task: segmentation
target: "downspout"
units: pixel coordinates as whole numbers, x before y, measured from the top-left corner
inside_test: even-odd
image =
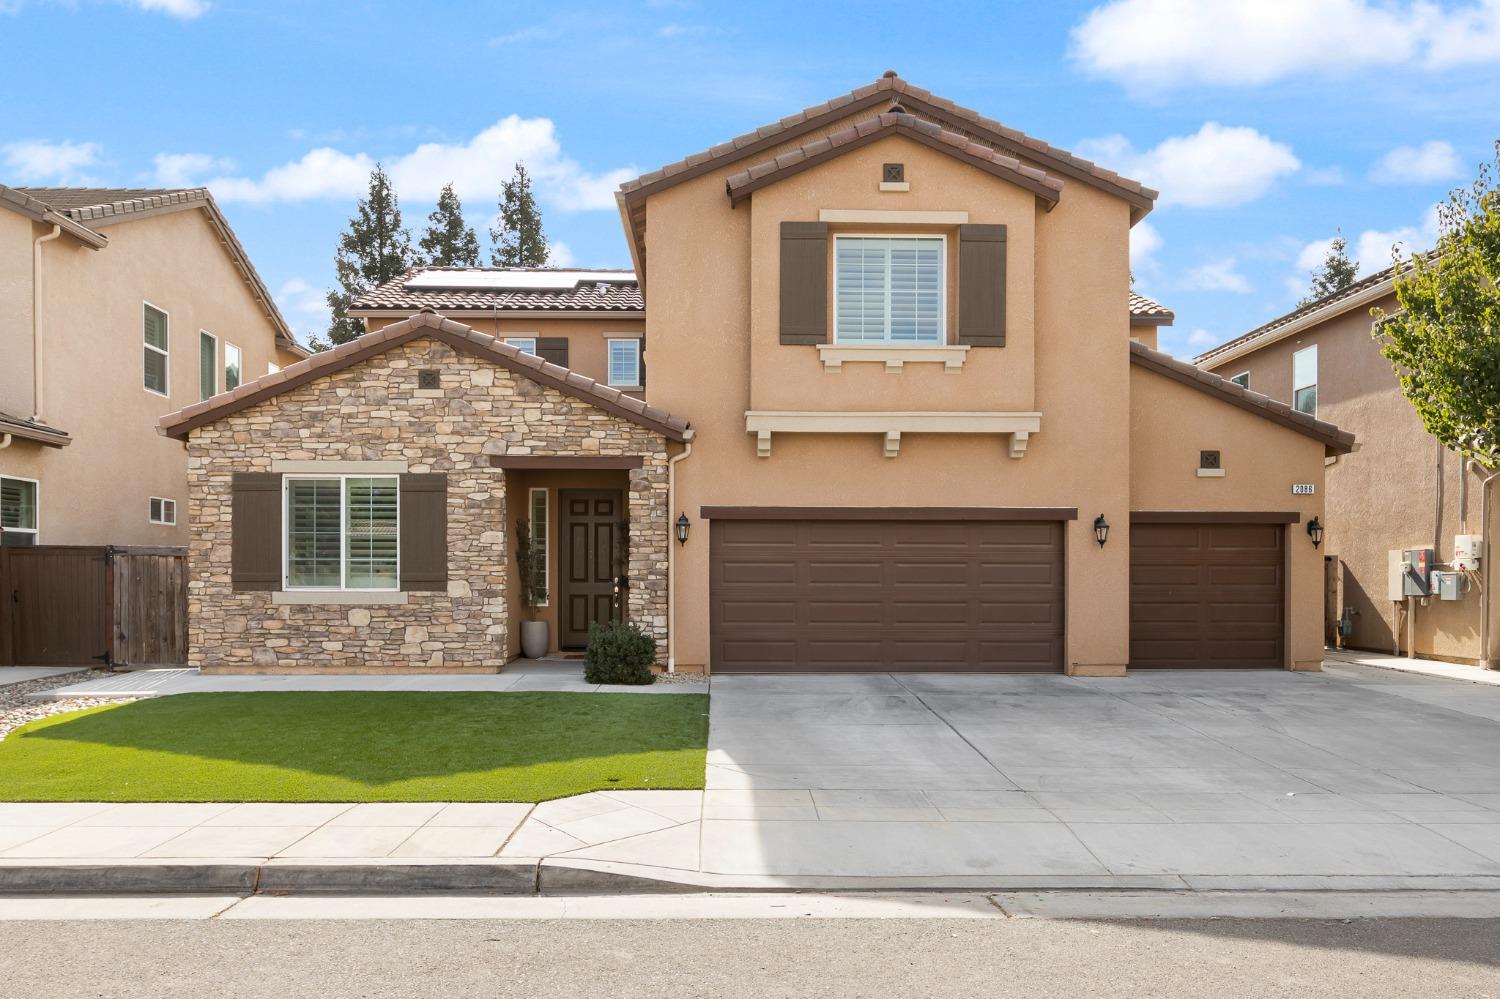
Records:
[[[1488,670],[1496,667],[1490,655],[1490,639],[1489,628],[1494,574],[1492,570],[1493,548],[1491,541],[1491,508],[1492,502],[1491,487],[1500,475],[1500,470],[1489,471],[1480,488],[1481,516],[1481,533],[1483,548],[1480,572],[1481,588],[1480,611],[1480,666]]]
[[[676,600],[675,596],[677,544],[673,532],[671,510],[676,508],[676,465],[692,453],[694,433],[690,430],[685,433],[686,446],[682,452],[668,460],[668,520],[669,542],[668,575],[668,656],[667,673],[675,673],[675,622]]]
[[[62,230],[60,225],[53,224],[51,232],[34,239],[33,280],[33,409],[32,422],[44,424],[43,333],[44,329],[42,299],[42,245],[59,238]]]

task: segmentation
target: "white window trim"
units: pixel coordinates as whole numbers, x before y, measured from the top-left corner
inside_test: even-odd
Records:
[[[35,527],[30,529],[22,528],[3,528],[4,533],[27,534],[33,535],[33,544],[40,544],[40,526],[42,509],[40,483],[39,479],[35,479],[23,476],[11,475],[0,475],[0,479],[10,479],[30,483],[34,486]]]
[[[1250,377],[1250,372],[1247,370],[1238,373],[1230,377],[1230,381],[1240,385],[1248,390]],[[1238,379],[1244,379],[1244,382],[1239,382]]]
[[[283,474],[281,502],[282,589],[286,592],[303,593],[400,593],[401,571],[400,520],[401,512],[399,476],[393,475],[304,473],[300,474]],[[299,480],[338,480],[340,484],[339,557],[340,563],[340,585],[336,587],[294,586],[289,583],[288,497],[290,481]],[[348,555],[346,546],[347,518],[347,480],[351,478],[378,478],[391,479],[396,483],[397,515],[396,576],[397,584],[396,588],[351,588],[347,586]]]
[[[1318,363],[1318,345],[1315,343],[1294,352],[1292,356],[1292,392],[1291,405],[1294,411],[1301,412],[1316,418],[1318,409],[1319,368]],[[1298,357],[1309,352],[1313,354],[1313,378],[1311,382],[1298,384],[1296,375],[1297,361]],[[1308,412],[1298,409],[1296,403],[1297,394],[1300,390],[1311,387],[1314,391],[1314,405],[1312,411]]]
[[[148,502],[148,521],[152,524],[167,526],[176,526],[176,499],[156,496],[151,496]],[[153,519],[150,515],[150,502],[157,502],[161,503],[162,519]],[[167,504],[171,504],[172,516],[170,520],[165,518]]]
[[[540,338],[538,334],[518,334],[511,336],[504,336],[502,339],[506,344],[520,348],[516,341],[528,341],[531,345],[531,349],[529,352],[535,355],[537,350],[537,344]]]
[[[206,336],[212,340],[214,345],[214,358],[212,367],[214,374],[215,384],[210,396],[218,394],[221,382],[219,369],[220,341],[217,336],[206,330],[200,329],[199,387],[200,401],[208,397],[202,397],[202,386],[201,382],[202,368],[202,355],[203,345],[202,338]]]
[[[837,346],[873,345],[901,349],[909,347],[930,348],[948,344],[948,259],[949,253],[948,234],[942,233],[860,232],[862,233],[834,234],[832,269],[833,286],[832,341]],[[939,292],[939,306],[938,313],[940,325],[939,337],[933,341],[895,341],[888,338],[880,341],[862,340],[843,340],[839,337],[837,320],[839,308],[837,260],[838,241],[857,239],[929,239],[941,241]],[[887,327],[889,327],[889,305],[890,287],[887,281],[886,290],[886,305]]]
[[[235,387],[245,384],[245,377],[244,354],[240,347],[233,343],[224,340],[223,344],[221,370],[222,368],[222,382],[225,391],[229,391],[228,378],[229,356],[231,350],[235,352],[239,370],[239,381]]]
[[[170,399],[171,381],[171,326],[170,313],[166,310],[143,298],[143,309],[141,315],[143,325],[141,330],[142,344],[147,350],[152,350],[162,354],[165,360],[164,383],[166,388],[166,392],[159,392],[144,385],[145,376],[143,367],[142,375],[143,379],[142,386],[144,390],[151,394]],[[146,343],[145,339],[144,322],[145,307],[149,307],[161,313],[166,319],[166,338],[167,346],[165,350]]]
[[[643,338],[639,336],[606,336],[606,373],[608,385],[619,390],[641,390],[644,386],[641,378],[643,354]],[[613,376],[612,351],[614,342],[628,342],[634,344],[635,354],[635,380],[631,382],[616,382]]]
[[[551,506],[548,488],[531,487],[528,491],[527,501],[528,505],[527,514],[533,539],[535,536],[535,498],[538,493],[542,494],[545,508],[545,513],[542,529],[544,548],[543,568],[544,586],[547,596],[536,606],[541,607],[550,607],[550,596],[552,588],[551,569],[551,561],[552,543],[550,522],[551,516]]]

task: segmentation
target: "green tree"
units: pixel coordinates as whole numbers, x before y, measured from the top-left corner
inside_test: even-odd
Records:
[[[1439,235],[1436,247],[1429,253],[1415,253],[1405,262],[1396,255],[1394,286],[1400,310],[1390,315],[1377,308],[1374,334],[1428,432],[1450,450],[1475,461],[1493,474],[1500,466],[1500,190],[1496,184],[1496,171],[1500,171],[1500,144],[1496,142],[1495,167],[1482,166],[1472,187],[1456,189],[1438,209]]]
[[[480,261],[480,248],[475,231],[465,223],[460,200],[450,181],[440,192],[435,210],[428,215],[428,225],[419,242],[422,263],[437,266],[477,266]]]
[[[503,183],[499,204],[499,225],[489,230],[492,242],[491,265],[505,267],[540,267],[546,265],[549,257],[548,242],[543,229],[542,218],[531,187],[531,179],[524,166],[518,163],[512,178]]]
[[[310,345],[319,350],[354,340],[364,332],[362,322],[347,315],[353,301],[379,285],[401,275],[412,263],[410,236],[403,227],[397,197],[389,177],[378,164],[371,174],[367,196],[359,201],[356,214],[350,218],[348,228],[341,235],[335,257],[335,275],[339,288],[328,292],[327,300],[332,314],[326,342],[314,337]]]
[[[1357,273],[1356,266],[1347,255],[1347,244],[1340,231],[1332,241],[1322,264],[1310,273],[1310,293],[1296,304],[1298,308],[1302,308],[1348,287],[1354,283]]]

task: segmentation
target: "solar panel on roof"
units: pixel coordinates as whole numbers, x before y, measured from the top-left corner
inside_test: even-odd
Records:
[[[420,272],[404,283],[403,287],[409,290],[515,290],[570,291],[582,284],[591,283],[616,284],[636,284],[636,275],[631,271],[579,271],[489,270],[448,270],[434,269]]]

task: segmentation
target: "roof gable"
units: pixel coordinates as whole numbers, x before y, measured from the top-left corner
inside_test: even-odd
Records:
[[[726,179],[726,186],[731,204],[735,205],[748,198],[757,190],[874,142],[896,135],[911,139],[1030,191],[1050,210],[1059,200],[1063,182],[1036,168],[1025,166],[1015,159],[908,113],[892,111],[880,114],[751,167]]]
[[[1354,450],[1355,438],[1353,433],[1339,429],[1336,425],[1294,410],[1288,405],[1247,389],[1218,375],[1205,371],[1162,352],[1152,350],[1132,340],[1129,344],[1131,363],[1200,391],[1323,443],[1327,455],[1346,454]]]
[[[1367,305],[1394,292],[1394,268],[1387,268],[1313,302],[1294,310],[1196,356],[1195,363],[1202,365],[1217,365],[1289,336],[1298,331],[1334,318],[1362,305]]]
[[[184,441],[193,429],[209,424],[309,382],[350,368],[361,362],[421,336],[439,340],[460,351],[472,354],[678,442],[692,437],[688,422],[568,369],[547,362],[506,343],[428,310],[314,356],[159,419],[161,433]]]

